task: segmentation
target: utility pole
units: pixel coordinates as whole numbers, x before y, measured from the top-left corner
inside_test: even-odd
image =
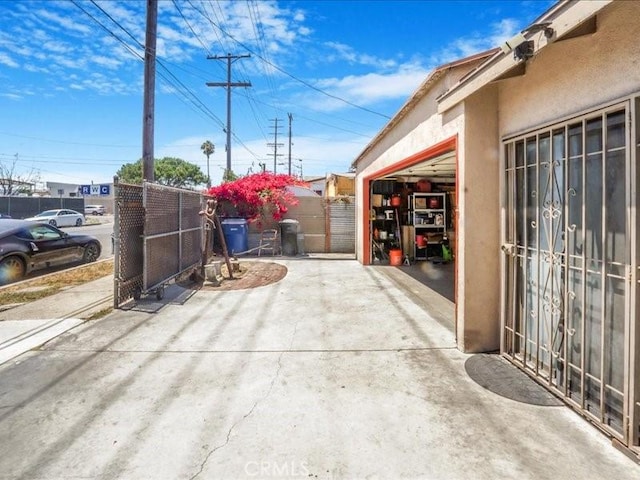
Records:
[[[291,176],[291,158],[292,136],[292,125],[293,115],[290,113],[288,113],[289,125],[289,130],[288,161],[288,175]]]
[[[143,172],[143,180],[154,182],[154,116],[155,88],[155,74],[157,26],[157,0],[147,0],[146,30],[144,68],[144,94],[143,117],[143,150],[142,154]]]
[[[267,143],[267,147],[273,147],[274,149],[273,157],[274,165],[273,173],[275,174],[277,171],[277,157],[283,155],[277,153],[278,147],[283,145],[282,143],[278,143],[278,122],[282,120],[275,117],[275,119],[270,120],[274,122],[274,143]]]
[[[226,152],[227,156],[226,163],[226,169],[229,174],[231,171],[231,87],[252,87],[251,82],[231,82],[231,65],[233,61],[242,58],[247,58],[251,55],[234,55],[228,54],[225,56],[207,56],[207,59],[226,60],[227,62],[227,82],[207,82],[206,85],[210,87],[225,87],[227,90],[227,113],[226,136]]]

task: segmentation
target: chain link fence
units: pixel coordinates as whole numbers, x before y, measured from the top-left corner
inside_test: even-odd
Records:
[[[197,192],[148,183],[141,185],[131,185],[115,182],[114,250],[115,258],[114,287],[114,307],[118,308],[131,298],[139,298],[141,294],[156,291],[158,297],[165,284],[178,275],[198,265],[202,259],[204,222],[199,213],[204,207],[204,197]]]

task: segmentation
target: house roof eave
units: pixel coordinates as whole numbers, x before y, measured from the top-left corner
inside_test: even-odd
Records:
[[[534,46],[534,56],[540,51],[556,41],[561,40],[563,36],[575,29],[580,24],[587,21],[609,4],[614,0],[594,0],[586,1],[562,0],[552,7],[521,32],[526,40],[538,39]],[[514,58],[511,52],[500,49],[497,53],[468,74],[446,92],[438,98],[438,112],[443,113],[449,110],[469,96],[493,81],[503,76],[526,60],[518,60]],[[531,27],[550,21],[550,26],[553,30],[553,36],[549,39]]]
[[[351,165],[352,170],[356,168],[359,161],[396,126],[431,89],[436,82],[449,70],[494,55],[499,49],[495,48],[490,50],[481,52],[473,55],[444,64],[434,69],[407,100],[397,112],[366,146],[362,151],[354,160]]]

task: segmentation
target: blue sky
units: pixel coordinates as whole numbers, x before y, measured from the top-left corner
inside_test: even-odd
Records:
[[[232,63],[232,82],[251,82],[252,88],[232,88],[232,169],[240,174],[259,170],[260,161],[273,170],[274,119],[278,119],[279,164],[288,162],[288,113],[292,114],[293,174],[301,167],[305,176],[346,171],[354,158],[404,103],[434,67],[499,45],[536,19],[555,2],[547,1],[374,1],[160,0],[158,18],[158,57],[155,105],[155,157],[174,156],[199,165],[206,174],[207,162],[199,147],[207,139],[217,146],[209,166],[213,184],[219,183],[226,161],[226,89],[206,86],[206,82],[226,82],[226,62],[206,59],[208,55],[252,55]],[[43,181],[61,181],[80,184],[110,182],[120,166],[142,157],[143,49],[146,17],[144,1],[63,0],[59,1],[0,0],[0,163],[24,177],[34,172]],[[288,165],[277,165],[278,172],[286,172]]]

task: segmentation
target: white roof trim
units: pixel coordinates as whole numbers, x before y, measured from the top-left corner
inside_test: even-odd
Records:
[[[534,55],[550,43],[566,34],[610,4],[614,0],[582,0],[574,1],[570,0],[557,5],[535,21],[532,25],[542,22],[551,22],[551,26],[554,30],[553,39],[547,39],[541,32],[529,33],[524,35],[527,40],[535,40]],[[512,52],[504,53],[500,51],[464,78],[438,99],[438,113],[443,113],[452,108],[463,100],[483,87],[521,62],[513,58]]]

